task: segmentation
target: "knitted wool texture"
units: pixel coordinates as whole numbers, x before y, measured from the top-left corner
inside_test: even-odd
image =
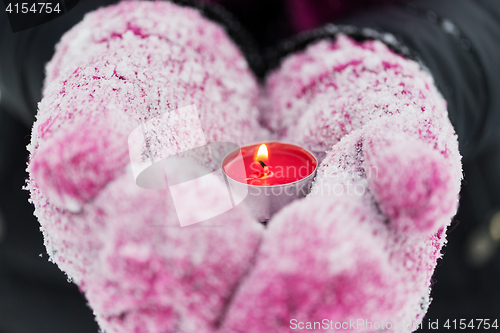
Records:
[[[44,236],[47,250],[52,260],[83,290],[104,332],[234,332],[277,333],[290,331],[290,319],[304,322],[333,321],[327,330],[317,328],[309,331],[335,331],[334,322],[355,321],[420,323],[429,303],[430,279],[446,239],[445,231],[457,207],[461,176],[461,165],[457,139],[446,112],[446,104],[427,73],[414,62],[398,56],[378,41],[355,42],[344,35],[332,41],[318,41],[302,52],[290,55],[267,79],[262,93],[243,56],[220,26],[202,17],[197,10],[165,2],[129,2],[95,11],[63,36],[47,69],[45,85],[29,147],[28,186]],[[134,127],[167,111],[195,103],[208,140],[244,144],[267,138],[268,131],[276,138],[304,145],[322,160],[311,194],[282,209],[263,229],[242,204],[209,222],[180,229],[168,190],[145,190],[135,185],[128,157],[127,137]],[[187,200],[210,200],[215,207],[221,200],[217,196],[206,198],[200,188],[184,193]],[[170,150],[175,141],[167,139],[156,143],[155,150]],[[378,329],[359,325],[357,331],[370,332]],[[395,332],[412,331],[402,327]]]

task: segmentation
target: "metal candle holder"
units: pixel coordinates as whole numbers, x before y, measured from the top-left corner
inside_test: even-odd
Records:
[[[233,179],[226,173],[224,166],[228,163],[229,159],[232,155],[241,157],[241,149],[238,155],[237,150],[230,153],[222,160],[222,167],[223,175],[227,184],[232,191],[236,193],[248,193],[243,201],[252,212],[255,217],[261,222],[266,222],[283,207],[295,200],[306,196],[309,192],[318,167],[318,162],[315,156],[307,150],[299,146],[293,145],[300,148],[309,154],[313,158],[316,163],[313,172],[304,178],[287,184],[271,185],[262,186],[243,183]]]

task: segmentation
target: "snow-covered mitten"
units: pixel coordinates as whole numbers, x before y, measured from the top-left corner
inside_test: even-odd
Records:
[[[445,230],[456,209],[461,171],[456,135],[447,117],[446,105],[429,76],[418,64],[394,53],[379,41],[357,42],[341,34],[334,40],[322,40],[288,57],[266,80],[266,101],[261,120],[278,138],[304,145],[322,160],[311,194],[278,212],[265,231],[241,205],[211,221],[206,227],[181,229],[165,222],[175,220],[175,212],[167,191],[142,189],[135,184],[129,162],[127,136],[137,126],[170,110],[195,103],[208,140],[242,144],[262,139],[257,108],[260,90],[242,54],[218,24],[203,18],[198,11],[166,2],[126,2],[93,12],[64,36],[47,68],[47,80],[32,137],[28,186],[51,258],[82,288],[101,326],[106,332],[286,332],[319,321],[323,332],[357,322],[357,330],[371,331],[380,329],[382,321],[418,325],[428,304],[430,279],[445,239]],[[173,126],[165,129],[155,142],[148,142],[155,151],[175,151],[177,143],[172,133],[189,142],[190,135]],[[187,200],[207,200],[202,190],[184,193]],[[213,205],[219,204],[219,198],[213,196]]]
[[[225,318],[224,326],[228,332],[288,332],[293,329],[315,332],[346,330],[369,332],[391,329],[399,333],[416,330],[427,310],[432,275],[446,238],[445,231],[456,211],[461,179],[461,161],[456,134],[447,116],[446,103],[437,90],[430,75],[415,62],[398,55],[379,40],[356,41],[340,32],[336,38],[320,40],[286,57],[278,68],[266,79],[267,107],[263,116],[266,125],[283,140],[298,143],[313,151],[322,161],[311,193],[306,197],[281,210],[269,223],[253,269],[239,289]]]
[[[214,330],[238,281],[246,273],[258,247],[263,229],[243,207],[238,207],[207,222],[181,229],[168,191],[145,189],[136,186],[131,169],[127,139],[130,133],[144,122],[184,106],[195,104],[207,140],[239,143],[255,141],[261,131],[257,121],[259,87],[242,53],[221,25],[204,17],[200,11],[168,2],[125,2],[89,14],[63,37],[52,60],[48,65],[45,85],[29,148],[30,153],[28,186],[45,238],[45,244],[51,258],[84,292],[101,328],[107,332],[210,332]],[[175,153],[179,142],[191,141],[190,131],[173,126],[161,129],[156,141],[148,143],[153,151]],[[202,188],[184,194],[186,200],[201,201],[216,207],[223,202],[216,196],[207,197]]]

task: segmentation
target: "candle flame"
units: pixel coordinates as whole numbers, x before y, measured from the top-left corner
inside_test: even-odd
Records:
[[[267,161],[268,157],[268,149],[266,145],[265,144],[261,144],[256,155],[256,160]]]

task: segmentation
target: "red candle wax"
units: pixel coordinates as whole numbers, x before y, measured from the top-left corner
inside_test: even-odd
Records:
[[[223,160],[223,169],[227,176],[238,182],[258,186],[272,186],[288,184],[298,181],[307,177],[313,173],[317,166],[317,160],[311,153],[299,146],[287,143],[277,142],[265,142],[242,147],[238,150],[231,153]],[[241,173],[237,162],[234,161],[241,151],[246,174]],[[265,149],[262,148],[258,156],[259,149],[264,143],[267,148],[267,156],[265,155]]]

